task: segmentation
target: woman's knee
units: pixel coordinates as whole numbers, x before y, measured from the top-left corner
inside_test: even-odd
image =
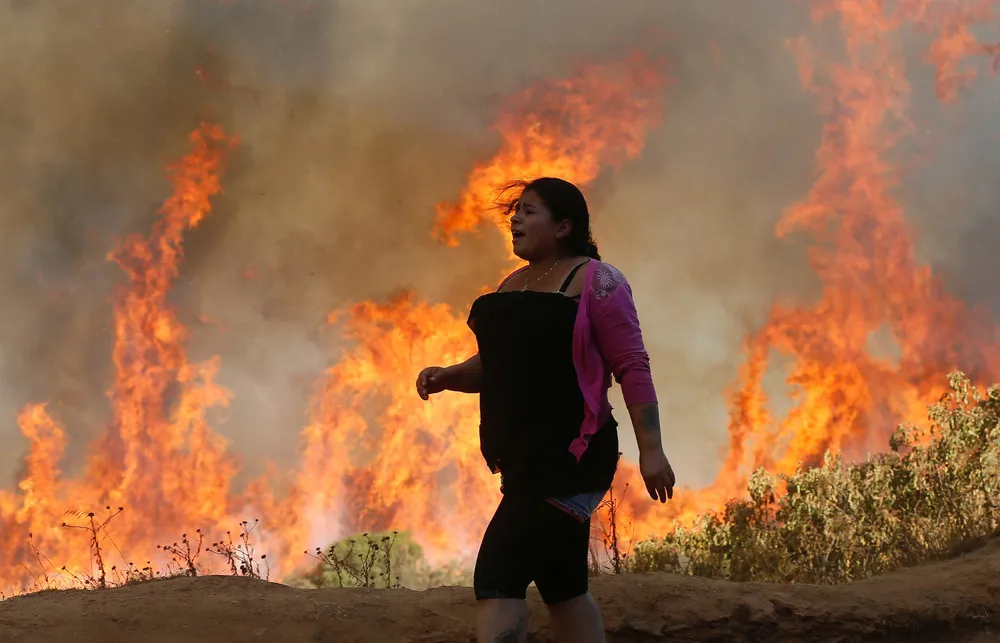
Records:
[[[479,616],[478,639],[479,643],[521,643],[526,640],[528,616],[526,601],[519,599],[499,598],[479,600]]]
[[[588,592],[561,602],[547,605],[557,641],[572,641],[576,643],[606,643],[606,637],[603,620],[598,606]]]

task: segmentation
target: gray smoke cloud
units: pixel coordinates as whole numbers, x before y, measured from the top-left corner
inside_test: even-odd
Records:
[[[222,356],[222,381],[237,397],[217,430],[233,439],[254,474],[266,458],[291,466],[312,385],[336,357],[340,340],[323,326],[326,313],[348,301],[384,298],[402,287],[463,308],[505,263],[495,235],[465,238],[457,250],[431,239],[435,202],[455,199],[473,162],[490,157],[498,142],[487,129],[503,97],[536,80],[564,75],[579,57],[601,60],[620,56],[634,46],[669,57],[671,78],[664,126],[651,134],[643,157],[600,179],[588,190],[601,249],[633,282],[664,408],[665,439],[682,480],[696,485],[711,480],[724,438],[726,410],[722,393],[735,377],[742,335],[760,323],[777,295],[808,296],[816,289],[801,243],[776,240],[772,230],[783,209],[808,191],[820,128],[814,97],[802,90],[786,40],[810,29],[806,8],[784,0],[765,0],[752,12],[734,12],[731,0],[632,0],[625,4],[588,0],[489,3],[268,0],[163,0],[157,3],[51,0],[45,3],[7,2],[0,9],[0,122],[3,261],[0,265],[0,374],[2,378],[0,475],[13,476],[23,449],[13,417],[29,401],[52,401],[72,436],[70,471],[82,461],[83,447],[109,420],[111,293],[121,274],[103,259],[116,236],[147,232],[168,189],[162,167],[186,152],[186,135],[201,118],[219,121],[242,139],[212,216],[190,235],[174,301],[193,332],[191,357]],[[915,110],[941,147],[935,159],[908,173],[903,192],[924,252],[962,296],[1000,308],[1000,299],[987,276],[995,271],[997,128],[989,110],[999,97],[996,84],[985,78],[955,108],[938,108],[915,48]]]

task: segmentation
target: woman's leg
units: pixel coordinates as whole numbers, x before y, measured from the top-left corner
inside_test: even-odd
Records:
[[[599,607],[589,593],[554,604],[547,605],[556,639],[561,643],[606,643],[604,624]]]
[[[588,592],[589,571],[588,560],[590,537],[590,520],[582,521],[562,510],[543,501],[538,510],[539,558],[539,567],[533,579],[548,609],[557,640],[561,643],[604,643],[606,639],[603,621],[599,608]]]
[[[526,535],[531,532],[530,516],[526,515],[525,501],[505,496],[498,507],[484,535],[477,559],[474,574],[474,588],[479,607],[479,620],[477,629],[478,643],[525,643],[527,631],[527,609],[525,600],[526,590],[532,579],[530,565],[526,554],[529,550]]]
[[[527,608],[525,600],[519,599],[500,598],[479,600],[479,618],[477,630],[477,643],[525,643],[527,639]]]

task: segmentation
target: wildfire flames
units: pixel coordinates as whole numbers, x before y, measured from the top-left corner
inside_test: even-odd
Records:
[[[414,375],[424,364],[461,362],[476,349],[463,311],[425,301],[411,292],[388,302],[362,302],[330,316],[355,347],[323,375],[301,436],[301,464],[291,476],[267,475],[238,492],[231,487],[239,468],[226,443],[206,422],[207,410],[230,403],[230,393],[214,381],[220,360],[189,363],[185,351],[186,332],[167,301],[171,283],[178,273],[183,235],[211,213],[210,199],[220,192],[225,160],[237,142],[216,126],[204,125],[191,134],[191,152],[168,170],[174,189],[149,237],[129,237],[110,256],[127,276],[115,299],[113,423],[91,449],[84,473],[72,479],[59,474],[66,434],[44,404],[27,405],[17,419],[29,445],[18,489],[0,492],[0,582],[16,585],[30,581],[43,557],[72,572],[90,569],[90,553],[80,532],[62,527],[96,507],[127,508],[113,522],[114,545],[145,562],[164,538],[198,528],[220,534],[251,515],[262,518],[262,547],[278,565],[271,577],[283,578],[299,560],[295,553],[356,531],[389,529],[410,530],[437,560],[472,554],[498,498],[497,485],[478,455],[478,403],[473,396],[444,394],[425,404],[413,392]],[[846,50],[835,62],[819,60],[802,39],[792,43],[806,88],[817,94],[827,119],[816,158],[817,179],[805,198],[787,209],[777,229],[778,235],[806,234],[812,241],[810,264],[822,282],[821,298],[810,305],[775,304],[766,325],[745,340],[746,362],[730,396],[729,448],[714,484],[700,491],[683,491],[665,508],[636,493],[627,498],[637,537],[649,536],[742,494],[749,472],[762,466],[784,474],[814,463],[830,448],[854,459],[884,447],[890,431],[901,421],[919,421],[942,390],[944,372],[958,366],[983,382],[1000,374],[1000,353],[994,323],[950,295],[926,266],[918,263],[904,211],[892,195],[900,179],[889,157],[897,141],[911,130],[905,116],[908,88],[897,31],[908,24],[936,32],[928,59],[936,66],[941,100],[952,100],[973,74],[961,66],[970,55],[996,56],[996,47],[979,43],[969,30],[973,23],[994,20],[991,2],[878,1],[813,1],[815,20],[838,19]],[[641,154],[646,136],[662,119],[665,76],[661,64],[638,55],[613,63],[581,67],[564,80],[539,83],[508,100],[494,127],[501,141],[496,156],[474,168],[456,204],[438,204],[435,236],[455,245],[460,234],[496,225],[491,200],[497,188],[515,179],[554,174],[585,185],[607,170]],[[786,368],[793,410],[781,419],[771,415],[762,377],[774,361]],[[618,481],[642,488],[635,466],[623,464]],[[274,479],[288,481],[280,495]]]
[[[437,235],[452,245],[457,245],[457,233],[475,230],[484,223],[499,223],[505,235],[504,221],[496,215],[492,199],[498,190],[513,180],[541,176],[558,176],[582,186],[593,181],[604,168],[616,166],[642,152],[647,132],[662,119],[662,92],[665,79],[660,65],[637,53],[621,62],[583,67],[567,79],[539,83],[512,97],[494,127],[502,141],[501,149],[493,159],[474,168],[462,194],[456,204],[439,204]]]

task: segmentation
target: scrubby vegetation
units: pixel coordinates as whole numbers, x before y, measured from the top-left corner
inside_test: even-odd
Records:
[[[420,545],[413,541],[409,533],[385,532],[373,534],[365,533],[338,541],[324,550],[318,548],[310,555],[317,560],[316,566],[306,574],[288,579],[287,584],[298,587],[313,588],[336,587],[397,588],[420,589],[448,585],[471,585],[471,572],[458,566],[435,567],[428,564]]]
[[[103,589],[180,576],[196,576],[221,572],[218,563],[231,575],[269,580],[270,569],[266,554],[259,553],[254,538],[258,520],[240,522],[236,534],[228,530],[223,538],[206,544],[204,532],[196,530],[191,538],[186,532],[178,541],[157,546],[159,565],[149,560],[142,564],[138,564],[129,559],[112,538],[109,527],[125,509],[107,506],[100,516],[96,512],[67,514],[79,520],[78,524],[62,523],[63,529],[83,531],[88,538],[91,564],[89,570],[72,570],[64,566],[58,566],[36,545],[32,534],[28,534],[28,543],[33,565],[22,565],[27,577],[21,587],[0,591],[0,600],[14,596],[43,591],[74,588]],[[207,554],[207,560],[202,559],[202,554]]]
[[[759,470],[751,477],[748,500],[732,500],[724,510],[704,516],[693,528],[681,529],[661,539],[637,544],[629,563],[631,571],[666,571],[739,581],[830,583],[851,581],[888,572],[894,569],[960,553],[997,534],[1000,519],[1000,411],[1000,385],[981,393],[961,372],[949,376],[950,392],[928,410],[930,422],[926,427],[900,426],[891,438],[889,453],[874,456],[860,464],[846,464],[839,458],[829,454],[821,466],[779,478]]]

